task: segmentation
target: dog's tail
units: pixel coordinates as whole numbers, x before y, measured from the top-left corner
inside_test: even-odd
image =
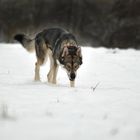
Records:
[[[21,43],[24,48],[29,52],[34,52],[35,48],[35,39],[32,39],[27,36],[23,34],[18,34],[14,36],[14,39]]]

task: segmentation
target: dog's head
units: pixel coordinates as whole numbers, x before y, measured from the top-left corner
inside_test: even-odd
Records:
[[[78,69],[82,63],[82,57],[81,48],[76,46],[65,46],[62,53],[60,60],[60,62],[63,66],[67,73],[70,81],[74,81],[76,77],[76,73]]]

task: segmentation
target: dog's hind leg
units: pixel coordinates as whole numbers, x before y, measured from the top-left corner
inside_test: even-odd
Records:
[[[40,66],[44,64],[47,59],[47,55],[41,58],[41,59],[37,57],[37,62],[35,64],[35,76],[34,80],[36,81],[40,81]]]
[[[41,63],[39,59],[37,59],[37,62],[35,64],[35,76],[34,80],[36,81],[40,81],[40,67]]]
[[[35,79],[34,77],[35,81],[40,81],[40,66],[44,64],[46,59],[47,59],[47,47],[45,43],[42,39],[38,38],[37,40],[36,38],[35,48],[36,52],[37,62],[35,64]]]

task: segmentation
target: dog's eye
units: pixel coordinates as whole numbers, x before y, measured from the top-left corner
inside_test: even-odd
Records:
[[[71,66],[67,65],[67,68],[70,69],[71,69]]]
[[[74,68],[75,70],[79,68],[79,66],[78,65],[74,65]]]
[[[71,70],[71,66],[70,65],[66,65],[66,68],[69,72]]]

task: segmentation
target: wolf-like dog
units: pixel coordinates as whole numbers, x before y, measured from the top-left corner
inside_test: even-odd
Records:
[[[73,34],[61,28],[48,28],[50,29],[45,29],[36,35],[35,38],[31,39],[29,36],[22,34],[18,34],[14,36],[14,39],[21,43],[22,45],[27,51],[32,52],[35,50],[36,54],[37,61],[35,64],[35,76],[34,80],[37,81],[41,80],[40,79],[40,66],[44,64],[46,61],[47,57],[49,57],[50,61],[50,69],[48,75],[47,73],[48,82],[55,84],[56,84],[56,80],[58,68],[59,64],[61,64],[66,71],[70,81],[70,86],[74,88],[75,84],[76,73],[78,69],[82,63],[82,58],[81,47],[78,46],[76,38]]]

